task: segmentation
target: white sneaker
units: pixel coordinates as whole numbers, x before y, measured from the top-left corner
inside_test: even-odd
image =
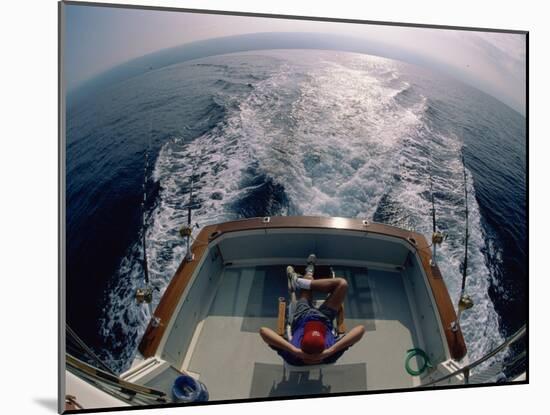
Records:
[[[297,279],[301,276],[297,273],[296,273],[293,267],[289,265],[286,270],[287,274],[288,282],[288,287],[289,291],[294,292],[296,292],[298,288],[297,283]]]
[[[309,274],[313,279],[314,270],[315,270],[316,255],[314,254],[310,254],[307,259],[306,276]]]

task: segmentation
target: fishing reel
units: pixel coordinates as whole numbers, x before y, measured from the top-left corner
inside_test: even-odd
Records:
[[[192,233],[193,227],[189,225],[184,225],[179,229],[179,233],[181,237],[190,237]]]
[[[435,267],[437,265],[436,262],[436,246],[441,245],[445,238],[445,235],[441,232],[439,230],[435,230],[435,225],[434,227],[434,231],[432,234],[432,258],[430,259],[430,263],[431,267]]]
[[[136,291],[135,297],[138,304],[144,304],[142,303],[150,304],[152,301],[153,293],[152,289],[148,288],[138,288]]]
[[[186,262],[190,262],[194,260],[194,255],[191,251],[190,240],[192,237],[192,232],[194,227],[199,228],[199,224],[192,225],[189,220],[188,224],[184,225],[179,229],[179,233],[182,238],[186,238],[187,240],[187,245],[186,254],[184,259]]]
[[[458,312],[457,319],[451,323],[451,330],[454,332],[458,331],[460,319],[463,312],[464,311],[470,309],[474,306],[474,303],[470,296],[466,295],[468,294],[462,294],[459,300],[458,307]]]
[[[179,229],[179,233],[182,238],[184,238],[191,237],[193,229],[194,228],[195,228],[199,229],[200,227],[198,223],[193,224],[195,225],[188,224],[184,225]]]
[[[447,235],[443,234],[441,231],[437,230],[432,233],[432,243],[436,245],[441,245],[443,241],[447,238]]]
[[[433,268],[437,265],[435,260],[436,256],[436,246],[440,246],[447,237],[447,235],[438,230],[434,230],[432,234],[432,246],[433,248],[432,257],[430,260],[430,264]]]
[[[466,295],[461,296],[458,306],[460,312],[470,309],[474,306],[474,303],[470,296]]]

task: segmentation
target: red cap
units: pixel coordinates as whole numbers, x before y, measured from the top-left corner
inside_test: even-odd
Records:
[[[305,324],[304,329],[304,334],[301,343],[301,348],[305,353],[312,354],[317,354],[322,352],[325,348],[325,341],[326,327],[324,323],[320,321],[310,321]]]

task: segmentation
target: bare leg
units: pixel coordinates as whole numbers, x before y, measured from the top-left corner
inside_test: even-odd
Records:
[[[300,299],[305,299],[309,301],[307,302],[311,302],[312,300],[312,290],[300,289]],[[314,280],[312,276],[310,274],[306,274],[305,276],[299,278],[309,279],[310,280]]]
[[[328,307],[334,310],[338,311],[340,307],[343,303],[346,295],[348,286],[347,281],[343,278],[338,277],[336,278],[319,279],[311,281],[311,291],[318,291],[328,293],[330,293],[329,297],[325,300],[324,304]]]

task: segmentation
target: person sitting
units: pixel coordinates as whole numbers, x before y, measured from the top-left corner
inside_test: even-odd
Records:
[[[360,325],[355,327],[343,337],[336,340],[333,331],[333,322],[345,298],[347,291],[347,281],[343,278],[313,279],[312,275],[308,273],[303,277],[295,272],[292,266],[288,266],[287,273],[292,290],[295,291],[300,290],[300,297],[297,303],[291,325],[292,338],[290,342],[268,327],[261,327],[259,332],[263,340],[282,357],[285,361],[291,365],[297,366],[334,363],[350,347],[361,339],[365,331],[364,326]],[[330,293],[328,297],[318,309],[312,305],[312,291]]]

